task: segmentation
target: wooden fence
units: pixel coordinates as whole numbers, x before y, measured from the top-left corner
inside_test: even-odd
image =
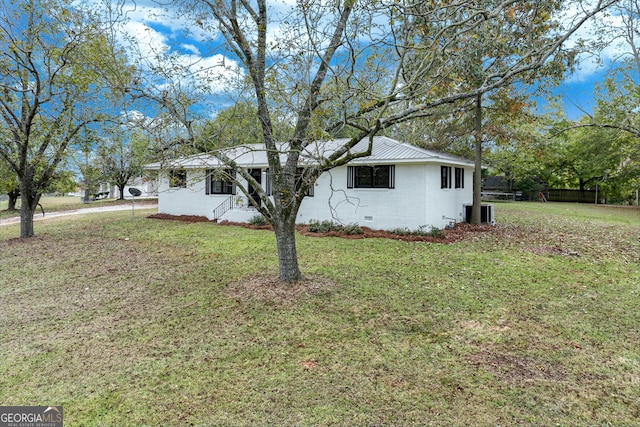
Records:
[[[549,189],[547,198],[549,201],[566,202],[589,203],[595,203],[596,191],[594,190],[578,190],[556,189]],[[605,194],[603,192],[599,192],[598,197],[601,200],[605,198]]]

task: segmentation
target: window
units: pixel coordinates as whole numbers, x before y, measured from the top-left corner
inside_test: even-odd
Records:
[[[270,170],[266,168],[266,181],[265,190],[267,191],[267,195],[271,196],[273,194],[272,187],[272,176]],[[296,170],[295,182],[296,188],[296,192],[301,188],[304,171],[304,168],[298,168]],[[314,196],[314,184],[311,184],[306,194],[309,198]]]
[[[456,167],[455,170],[455,189],[464,188],[464,170],[465,169]]]
[[[379,166],[348,166],[347,188],[384,188],[391,189],[395,188],[395,165],[381,165]]]
[[[441,166],[441,189],[447,189],[452,187],[452,168],[448,166]]]
[[[236,174],[234,169],[217,169],[215,170],[208,170],[206,174],[206,195],[215,194],[227,194],[231,195],[236,193],[234,181]]]
[[[186,188],[187,184],[187,175],[185,169],[174,169],[169,171],[169,182],[170,188]]]
[[[304,168],[297,168],[296,171],[296,191],[299,191],[303,183]],[[308,189],[306,195],[306,196],[313,197],[314,195],[314,184],[311,184]]]

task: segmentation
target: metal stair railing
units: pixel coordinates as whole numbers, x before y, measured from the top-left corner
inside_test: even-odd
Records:
[[[213,220],[216,221],[220,218],[227,212],[233,208],[233,200],[234,198],[235,197],[231,196],[226,199],[219,205],[213,210]]]

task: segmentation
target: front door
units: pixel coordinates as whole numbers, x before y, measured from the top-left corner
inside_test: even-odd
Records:
[[[255,205],[260,206],[261,202],[259,194],[254,187],[250,185],[249,188],[249,196],[255,201]],[[260,169],[249,169],[249,174],[255,179],[258,184],[261,184],[262,170]]]

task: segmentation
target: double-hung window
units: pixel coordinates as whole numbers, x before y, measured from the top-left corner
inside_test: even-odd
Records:
[[[187,175],[186,170],[181,168],[182,169],[173,169],[169,171],[169,184],[170,188],[186,188],[187,184]]]
[[[452,168],[449,166],[441,166],[441,189],[447,189],[452,188]]]
[[[455,169],[449,166],[441,166],[441,189],[447,189],[454,188],[459,189],[464,188],[464,169],[457,167]]]
[[[456,167],[455,170],[455,188],[458,189],[464,188],[464,170],[465,169]]]
[[[296,191],[299,191],[302,186],[304,177],[304,172],[305,172],[304,168],[297,168],[296,171]],[[306,196],[313,197],[314,195],[314,184],[311,184],[308,189],[306,193]]]
[[[296,191],[299,191],[303,183],[304,175],[304,168],[298,167],[296,171],[295,179]],[[266,181],[265,188],[267,195],[271,196],[273,193],[272,179],[273,179],[270,169],[266,169]],[[314,186],[312,183],[307,190],[306,196],[313,197],[314,195]]]
[[[226,168],[219,168],[221,169],[207,170],[206,177],[206,195],[214,194],[223,195],[227,194],[229,195],[236,194],[236,190],[234,181],[236,175],[235,170]]]
[[[395,188],[395,165],[378,165],[376,166],[348,166],[347,188],[380,188],[391,189]]]

